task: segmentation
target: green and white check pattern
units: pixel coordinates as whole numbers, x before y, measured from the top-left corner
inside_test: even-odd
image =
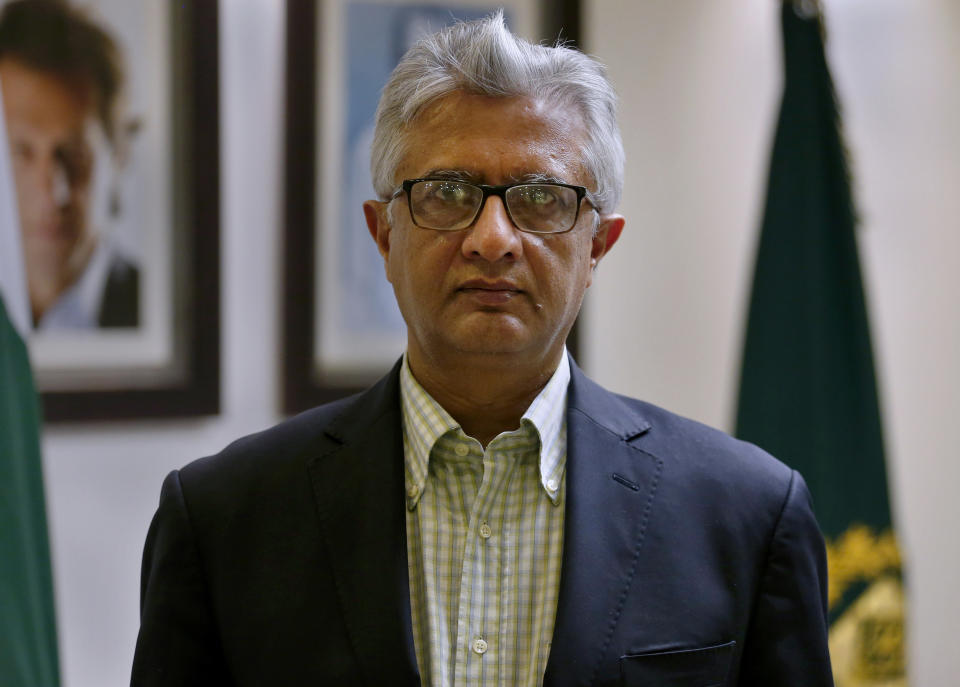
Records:
[[[407,500],[407,537],[412,619],[417,659],[423,685],[434,687],[501,685],[541,686],[553,632],[559,587],[563,537],[566,445],[566,397],[570,374],[566,351],[557,370],[523,416],[519,429],[498,435],[484,451],[480,443],[465,434],[457,423],[416,381],[404,359],[401,382]]]

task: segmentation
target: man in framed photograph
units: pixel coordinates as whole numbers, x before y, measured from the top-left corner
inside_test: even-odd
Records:
[[[37,329],[135,327],[139,322],[139,268],[96,218],[96,204],[106,205],[105,218],[118,210],[113,176],[122,166],[128,130],[121,114],[124,73],[119,48],[110,34],[69,3],[55,0],[15,0],[0,6],[0,79],[12,159],[32,316]]]
[[[144,551],[140,632],[133,670],[133,685],[289,684],[398,685],[645,685],[822,687],[833,685],[827,646],[825,555],[803,478],[758,448],[641,401],[610,393],[587,378],[568,355],[564,344],[599,262],[615,245],[625,224],[616,209],[622,189],[623,157],[612,88],[600,63],[571,48],[532,45],[511,34],[500,15],[452,26],[418,41],[395,68],[379,102],[371,167],[377,198],[363,204],[365,216],[407,326],[407,351],[388,376],[362,394],[313,409],[168,475]],[[343,192],[334,178],[329,193]]]

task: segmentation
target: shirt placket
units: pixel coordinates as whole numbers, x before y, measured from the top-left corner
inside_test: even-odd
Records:
[[[465,545],[462,571],[456,649],[455,685],[480,685],[497,683],[500,642],[498,611],[501,606],[501,542],[503,502],[507,492],[506,485],[513,474],[516,463],[514,457],[487,448],[483,460],[483,477],[471,511]]]

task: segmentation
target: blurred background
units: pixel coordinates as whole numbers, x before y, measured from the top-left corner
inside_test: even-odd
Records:
[[[628,159],[623,207],[627,225],[621,241],[601,265],[582,317],[579,359],[586,371],[608,387],[730,431],[733,427],[745,319],[782,77],[779,1],[762,0],[582,0],[582,47],[605,63],[621,99],[620,119]],[[828,57],[842,107],[860,222],[858,237],[876,360],[894,518],[906,562],[910,684],[925,687],[955,686],[959,664],[953,644],[960,631],[960,540],[955,531],[960,521],[960,463],[954,429],[960,416],[960,72],[960,5],[954,0],[825,0]],[[232,0],[220,3],[221,304],[221,413],[197,419],[80,423],[46,426],[42,444],[63,683],[69,687],[127,684],[138,625],[140,555],[165,473],[280,419],[284,81],[284,4],[275,0]]]

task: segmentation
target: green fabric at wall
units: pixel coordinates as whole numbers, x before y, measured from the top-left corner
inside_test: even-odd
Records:
[[[39,412],[27,353],[24,343],[10,322],[0,293],[0,683],[5,687],[54,687],[59,684],[57,642],[39,439]]]

